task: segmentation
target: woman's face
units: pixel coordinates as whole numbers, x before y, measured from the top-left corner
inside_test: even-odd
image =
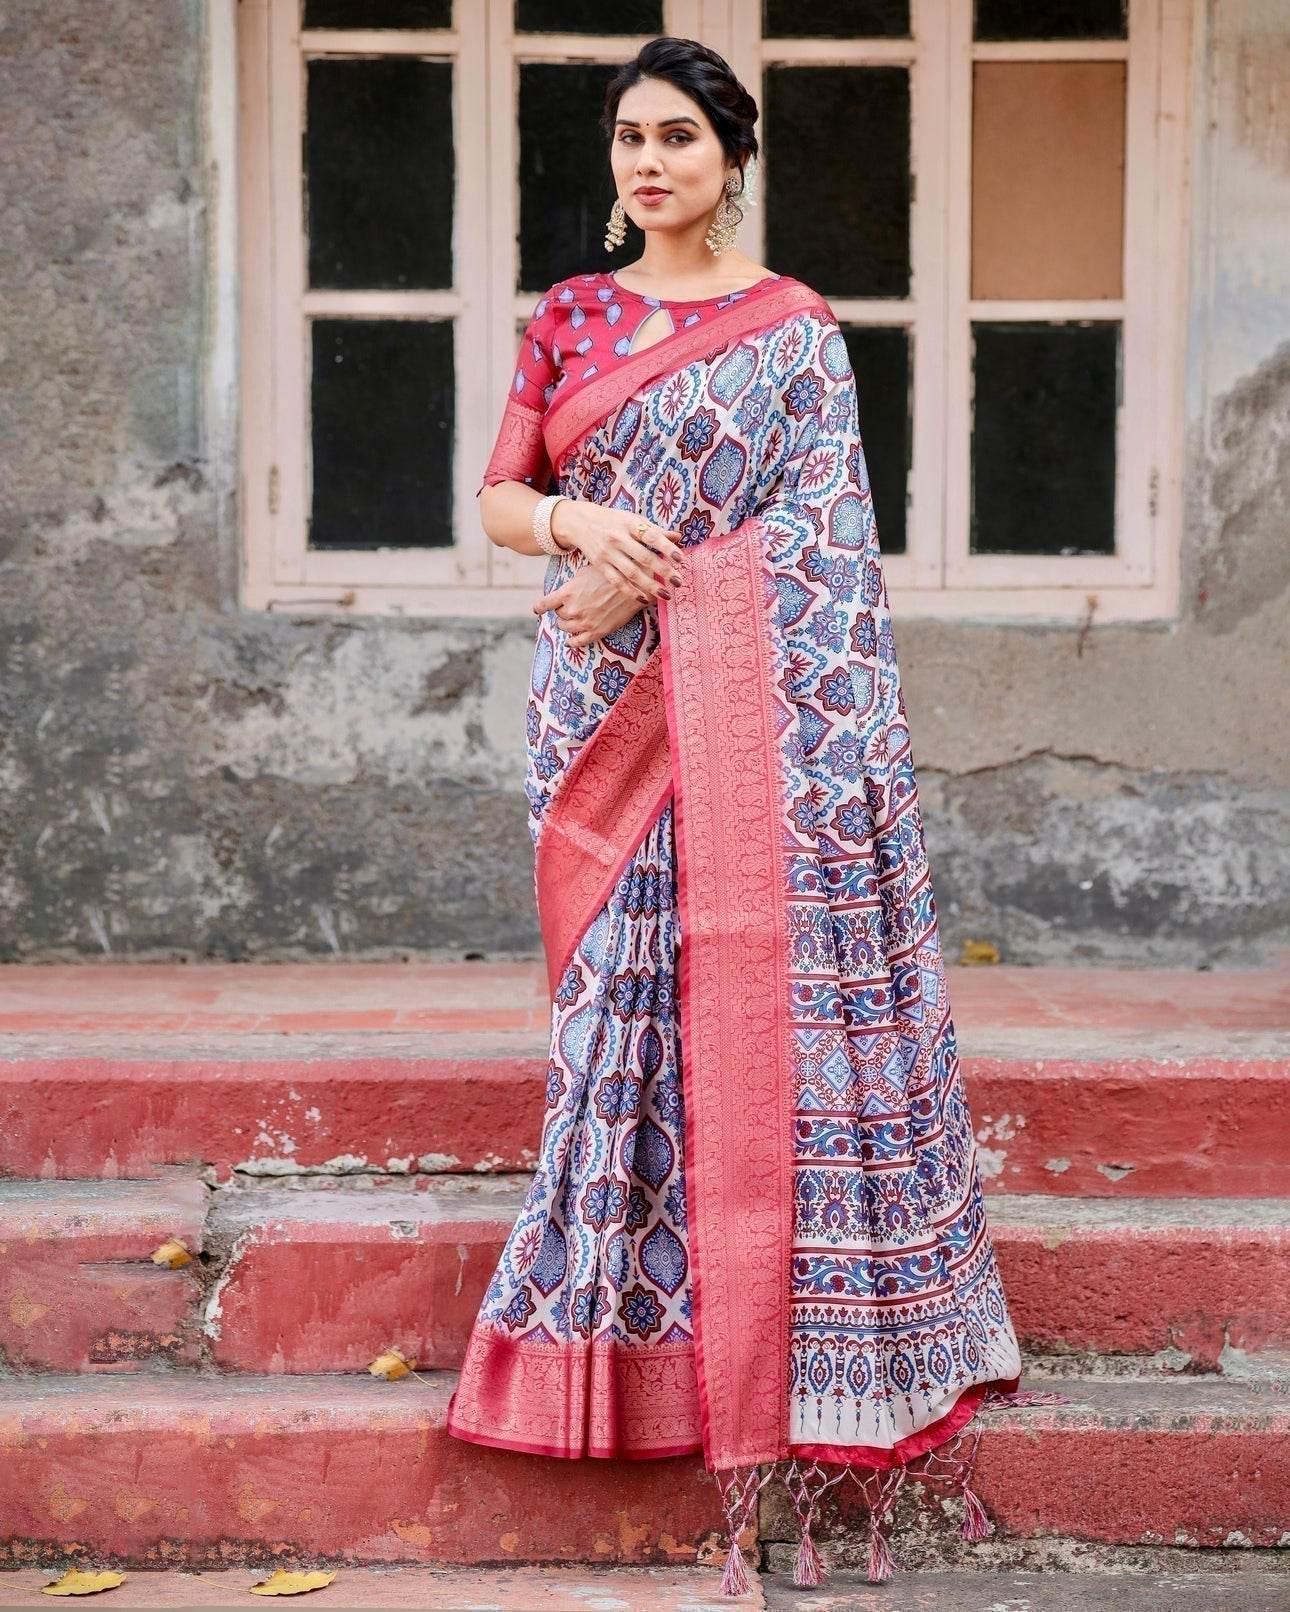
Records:
[[[612,169],[617,191],[630,218],[642,229],[676,229],[710,217],[719,200],[727,174],[732,171],[716,133],[699,104],[667,81],[645,78],[625,92],[619,101],[612,147]],[[647,186],[666,193],[652,202],[636,193]]]

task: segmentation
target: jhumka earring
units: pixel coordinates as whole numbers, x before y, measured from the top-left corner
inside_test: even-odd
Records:
[[[743,194],[738,187],[739,183],[735,175],[730,175],[725,183],[720,201],[705,237],[706,243],[715,256],[733,247],[738,226],[744,215],[734,197]]]
[[[615,248],[622,245],[626,235],[627,216],[621,198],[616,198],[608,221],[604,244],[606,251],[611,251]]]

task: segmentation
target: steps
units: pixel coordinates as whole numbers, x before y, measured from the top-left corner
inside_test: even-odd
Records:
[[[0,1527],[10,1565],[229,1565],[565,1564],[709,1571],[701,1592],[653,1582],[680,1605],[712,1604],[722,1547],[716,1489],[694,1455],[661,1462],[559,1462],[466,1443],[445,1434],[442,1420],[467,1332],[525,1190],[541,1121],[546,1001],[538,965],[11,968],[0,975],[0,1427],[9,1481],[0,1486]],[[1289,975],[955,969],[949,984],[1002,1269],[1027,1361],[1026,1386],[1060,1386],[1069,1404],[991,1409],[981,1441],[975,1484],[999,1532],[972,1547],[907,1485],[893,1538],[898,1562],[920,1570],[920,1605],[970,1607],[1026,1568],[1044,1569],[1048,1607],[1091,1605],[1052,1583],[1055,1566],[1132,1572],[1118,1605],[1148,1607],[1149,1573],[1178,1590],[1170,1606],[1196,1605],[1191,1579],[1240,1585],[1221,1605],[1256,1608],[1290,1538],[1290,1163],[1284,1143],[1290,1095]],[[755,1534],[769,1572],[748,1603],[789,1607],[819,1594],[780,1582],[795,1534],[781,1489],[767,1487]],[[860,1570],[859,1595],[881,1598],[901,1587],[863,1584],[865,1537],[854,1485],[840,1484],[817,1532],[832,1568]],[[417,1375],[389,1384],[367,1375],[367,1364],[392,1343],[417,1360]],[[177,1270],[152,1264],[152,1250],[173,1236],[194,1256]],[[557,1572],[550,1593],[575,1592]]]
[[[360,1374],[277,1378],[181,1373],[94,1378],[57,1374],[0,1381],[0,1426],[5,1428],[10,1525],[35,1549],[57,1550],[82,1539],[111,1541],[112,1554],[138,1561],[165,1535],[171,1561],[199,1567],[224,1561],[234,1540],[240,1561],[267,1561],[282,1541],[303,1556],[366,1562],[680,1562],[718,1558],[713,1489],[698,1459],[566,1463],[465,1444],[442,1429],[455,1374],[434,1370],[393,1386]],[[973,1483],[999,1527],[1017,1541],[1060,1532],[1111,1545],[1151,1540],[1196,1546],[1276,1546],[1284,1530],[1283,1497],[1290,1489],[1290,1400],[1236,1381],[1187,1379],[1065,1383],[1071,1404],[992,1409]],[[850,1485],[831,1527],[861,1536],[859,1493]],[[762,1524],[791,1533],[790,1518],[770,1500]]]

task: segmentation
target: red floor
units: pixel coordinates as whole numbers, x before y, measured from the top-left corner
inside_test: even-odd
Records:
[[[283,964],[88,963],[0,967],[0,1033],[154,1033],[340,1031],[541,1031],[547,1023],[548,1002],[541,963],[337,963],[321,961]],[[1287,950],[1270,969],[1211,971],[1100,968],[950,967],[950,997],[960,1034],[981,1028],[1104,1031],[1273,1031],[1290,1029],[1290,957]]]

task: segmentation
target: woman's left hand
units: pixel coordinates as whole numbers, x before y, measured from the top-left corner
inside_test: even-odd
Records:
[[[613,631],[645,608],[637,597],[623,586],[612,584],[598,568],[583,564],[578,567],[571,578],[533,604],[534,614],[540,614],[549,609],[554,610],[571,646],[580,647]]]

